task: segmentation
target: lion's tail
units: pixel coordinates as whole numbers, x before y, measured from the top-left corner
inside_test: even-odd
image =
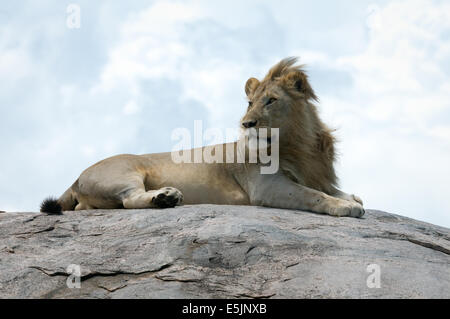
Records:
[[[53,197],[49,197],[43,200],[40,207],[40,212],[55,215],[60,214],[64,211],[74,210],[78,202],[73,195],[72,186],[58,199]]]

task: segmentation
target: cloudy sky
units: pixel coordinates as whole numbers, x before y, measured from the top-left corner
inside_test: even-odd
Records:
[[[449,191],[450,161],[450,1],[427,0],[357,1],[352,0],[330,1],[222,1],[200,0],[172,1],[30,1],[3,1],[0,8],[0,211],[37,211],[40,201],[49,194],[60,195],[78,176],[82,170],[99,160],[120,153],[151,153],[172,150],[171,132],[178,127],[193,128],[193,120],[203,120],[205,127],[235,128],[246,109],[244,85],[249,76],[263,77],[268,68],[284,57],[297,56],[306,64],[313,86],[320,98],[319,109],[324,120],[338,131],[340,157],[337,166],[343,190],[358,194],[365,202],[367,208],[383,210],[450,227],[450,200]],[[67,8],[72,2],[80,8],[80,28],[69,28]]]

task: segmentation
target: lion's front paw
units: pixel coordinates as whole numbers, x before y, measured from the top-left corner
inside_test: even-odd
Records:
[[[353,200],[354,201],[358,203],[363,206],[363,202],[361,198],[353,194],[351,196]]]
[[[331,207],[330,211],[330,215],[340,217],[353,217],[358,218],[362,217],[365,213],[363,206],[357,203],[347,202],[340,202],[332,207]]]
[[[165,187],[159,190],[158,190],[154,197],[152,198],[152,202],[156,207],[161,208],[169,208],[174,207],[178,205],[181,205],[183,201],[183,195],[178,189],[171,187]]]

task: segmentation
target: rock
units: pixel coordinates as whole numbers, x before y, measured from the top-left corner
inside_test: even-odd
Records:
[[[0,215],[0,298],[425,298],[450,298],[450,230],[396,215],[368,209],[363,219],[337,218],[298,211],[252,207],[200,205],[161,210],[102,210],[64,213],[58,216],[30,213],[8,213]],[[68,288],[66,280],[73,281],[67,272],[69,265],[78,265],[81,272],[81,288]],[[375,288],[378,274],[380,279],[380,288]]]

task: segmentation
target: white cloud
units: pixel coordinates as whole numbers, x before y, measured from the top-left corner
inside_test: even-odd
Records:
[[[133,115],[138,113],[141,111],[141,107],[135,102],[137,101],[131,100],[124,106],[123,113],[126,115]]]
[[[450,143],[450,126],[435,126],[437,127],[433,127],[428,133],[430,136],[442,139],[442,142],[444,142],[448,144]]]
[[[142,78],[157,78],[166,77],[173,78],[177,76],[180,70],[177,64],[179,60],[193,53],[183,42],[184,23],[193,22],[202,17],[200,10],[186,3],[172,2],[158,2],[138,14],[133,15],[121,26],[120,35],[121,42],[112,49],[109,55],[109,60],[101,75],[101,81],[99,89],[109,90],[113,87],[126,83],[132,86]]]
[[[449,75],[441,66],[441,62],[448,61],[450,54],[448,47],[448,39],[440,38],[444,33],[450,31],[450,4],[443,2],[438,3],[421,0],[412,1],[393,1],[385,7],[376,9],[370,16],[370,20],[375,22],[370,23],[369,36],[369,42],[366,50],[359,55],[343,57],[338,61],[341,67],[345,67],[352,70],[358,94],[370,98],[368,106],[369,114],[376,120],[397,117],[419,126],[421,121],[431,119],[442,111],[446,110],[450,107]]]
[[[130,17],[120,28],[120,41],[111,49],[108,61],[103,70],[98,85],[94,87],[93,92],[108,92],[124,86],[137,97],[141,92],[139,86],[142,81],[150,79],[169,79],[180,84],[180,101],[196,100],[209,110],[209,118],[215,126],[220,126],[224,121],[236,125],[245,108],[244,87],[245,82],[253,73],[253,69],[257,69],[257,62],[253,61],[249,52],[244,49],[250,45],[248,36],[241,37],[239,33],[244,33],[264,20],[264,10],[256,6],[251,14],[257,20],[236,23],[236,13],[231,19],[235,22],[231,23],[227,12],[232,8],[227,4],[222,11],[217,8],[217,2],[213,5],[208,1],[200,1],[168,2],[160,1],[139,13]],[[247,29],[238,26],[246,23]],[[230,34],[236,34],[233,39]],[[199,114],[199,119],[205,117]],[[275,60],[270,58],[271,63]]]
[[[10,84],[12,82],[14,82],[27,76],[30,74],[30,69],[32,64],[28,55],[26,51],[21,48],[14,48],[0,52],[0,78],[2,82]]]
[[[443,64],[450,60],[450,52],[448,48],[448,35],[450,31],[450,5],[446,2],[416,1],[392,1],[384,7],[369,7],[369,37],[366,49],[359,54],[338,57],[334,62],[332,58],[321,58],[318,62],[340,69],[349,70],[353,78],[354,88],[348,88],[343,96],[329,95],[322,96],[322,107],[324,115],[339,128],[338,134],[342,141],[340,147],[342,154],[339,167],[343,188],[360,193],[369,207],[383,209],[440,224],[450,225],[450,216],[444,213],[450,209],[450,201],[447,195],[447,182],[450,172],[447,168],[450,161],[450,132],[448,124],[450,117],[450,74]]]

